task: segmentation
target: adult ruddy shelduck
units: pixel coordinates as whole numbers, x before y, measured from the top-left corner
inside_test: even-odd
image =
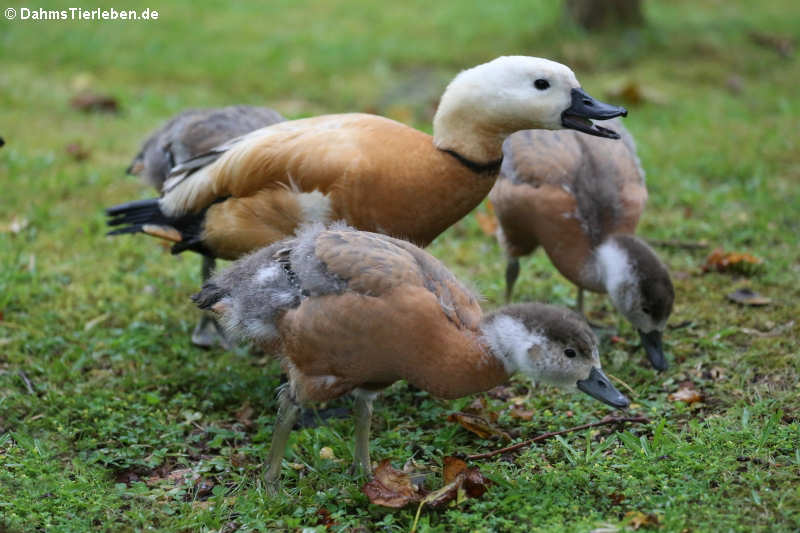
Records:
[[[355,397],[355,450],[353,466],[371,472],[368,445],[372,402],[378,391],[401,379],[442,398],[455,398],[491,389],[519,371],[535,380],[586,393],[616,408],[628,407],[630,401],[613,386],[601,369],[596,337],[581,316],[569,310],[541,304],[525,304],[506,307],[484,316],[476,299],[437,259],[410,243],[379,234],[358,231],[338,223],[328,230],[318,224],[301,229],[297,237],[277,242],[242,259],[213,277],[193,299],[201,308],[216,311],[229,330],[277,354],[289,381],[280,393],[280,404],[265,476],[269,488],[275,490],[289,433],[300,411],[300,404],[326,401],[352,392]]]
[[[366,114],[327,115],[284,122],[260,129],[177,166],[165,185],[163,197],[108,208],[111,226],[122,226],[111,234],[141,232],[175,241],[173,252],[192,250],[214,257],[232,259],[291,235],[301,224],[342,220],[359,229],[391,235],[424,246],[477,205],[490,191],[500,167],[503,140],[514,131],[533,128],[555,129],[570,128],[601,137],[618,138],[613,131],[594,125],[589,119],[606,119],[627,114],[625,109],[596,101],[583,91],[570,68],[546,59],[509,55],[461,72],[447,87],[434,118],[433,137],[387,118]]]
[[[613,305],[637,330],[651,364],[658,370],[665,370],[667,365],[662,346],[662,334],[673,306],[674,292],[668,270],[647,244],[633,234],[648,197],[643,174],[632,138],[619,121],[607,125],[621,133],[623,142],[612,142],[569,132],[520,131],[510,136],[504,144],[504,158],[500,176],[490,194],[499,222],[498,237],[508,256],[506,297],[509,302],[520,269],[519,257],[532,253],[540,245],[559,272],[578,287],[578,304],[582,312],[583,290],[608,293]]]
[[[219,108],[188,109],[173,117],[146,139],[127,170],[128,174],[139,176],[158,191],[162,193],[163,185],[173,168],[226,142],[257,129],[285,120],[280,114],[270,108],[244,105],[236,105]],[[227,343],[216,321],[209,314],[204,314],[194,331],[191,338],[194,344],[203,347],[209,347],[217,343],[227,347]],[[215,268],[214,256],[203,255],[201,275],[204,282]]]

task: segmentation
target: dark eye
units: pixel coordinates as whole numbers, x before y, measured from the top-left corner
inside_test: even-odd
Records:
[[[643,305],[642,310],[645,314],[650,315],[651,313],[651,309],[648,307]]]
[[[550,82],[545,79],[536,79],[534,83],[535,88],[539,90],[545,90],[549,88],[550,86]]]
[[[564,355],[569,358],[574,358],[577,354],[575,350],[571,348],[568,348],[564,350]]]

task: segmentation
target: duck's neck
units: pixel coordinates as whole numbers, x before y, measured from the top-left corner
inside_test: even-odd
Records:
[[[587,266],[585,274],[588,282],[597,286],[614,298],[622,292],[623,286],[630,284],[635,275],[632,259],[626,249],[618,243],[613,234],[595,248],[592,259]]]
[[[485,105],[481,106],[473,105],[470,100],[462,96],[463,88],[451,84],[443,95],[433,121],[433,134],[435,146],[442,150],[451,151],[476,164],[483,165],[498,161],[502,158],[502,143],[512,133],[506,124],[500,124],[489,116]]]
[[[434,144],[439,150],[454,152],[463,158],[479,165],[488,165],[502,160],[502,144],[509,134],[507,130],[499,130],[488,125],[475,122],[474,117],[464,116],[459,113],[449,113],[443,116],[437,115],[434,121]]]
[[[530,349],[534,346],[544,346],[545,340],[542,336],[530,331],[518,320],[511,316],[500,313],[496,313],[484,319],[481,323],[481,340],[488,354],[499,361],[503,366],[507,375],[510,376],[519,371],[523,372],[528,375],[536,375],[535,364],[529,356]]]

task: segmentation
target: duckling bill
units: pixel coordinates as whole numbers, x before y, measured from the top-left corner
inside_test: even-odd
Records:
[[[358,231],[339,223],[328,229],[319,224],[304,228],[296,237],[281,241],[235,262],[230,268],[215,275],[193,299],[201,308],[215,310],[228,330],[277,354],[289,381],[280,393],[279,409],[265,475],[270,490],[275,491],[288,436],[303,404],[326,401],[348,393],[355,396],[355,450],[353,468],[370,472],[368,441],[372,403],[379,391],[401,379],[442,398],[456,398],[487,390],[504,382],[516,372],[567,390],[580,390],[618,409],[630,404],[601,371],[596,336],[580,315],[563,308],[540,304],[511,305],[484,316],[476,298],[438,260],[412,244],[383,235]]]

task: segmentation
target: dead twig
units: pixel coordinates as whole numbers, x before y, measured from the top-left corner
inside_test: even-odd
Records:
[[[18,370],[18,374],[23,381],[29,394],[34,395],[36,394],[35,390],[32,383],[26,374],[23,370]]]
[[[709,247],[708,243],[704,241],[692,241],[670,240],[664,240],[648,239],[649,243],[654,246],[685,249],[693,250],[698,249],[705,249]]]
[[[476,460],[488,458],[497,455],[517,450],[521,448],[526,447],[536,442],[557,436],[594,427],[619,423],[649,423],[651,420],[644,416],[626,417],[614,417],[608,416],[599,421],[578,426],[558,431],[541,434],[531,439],[503,448],[489,452],[468,456],[467,460]]]

